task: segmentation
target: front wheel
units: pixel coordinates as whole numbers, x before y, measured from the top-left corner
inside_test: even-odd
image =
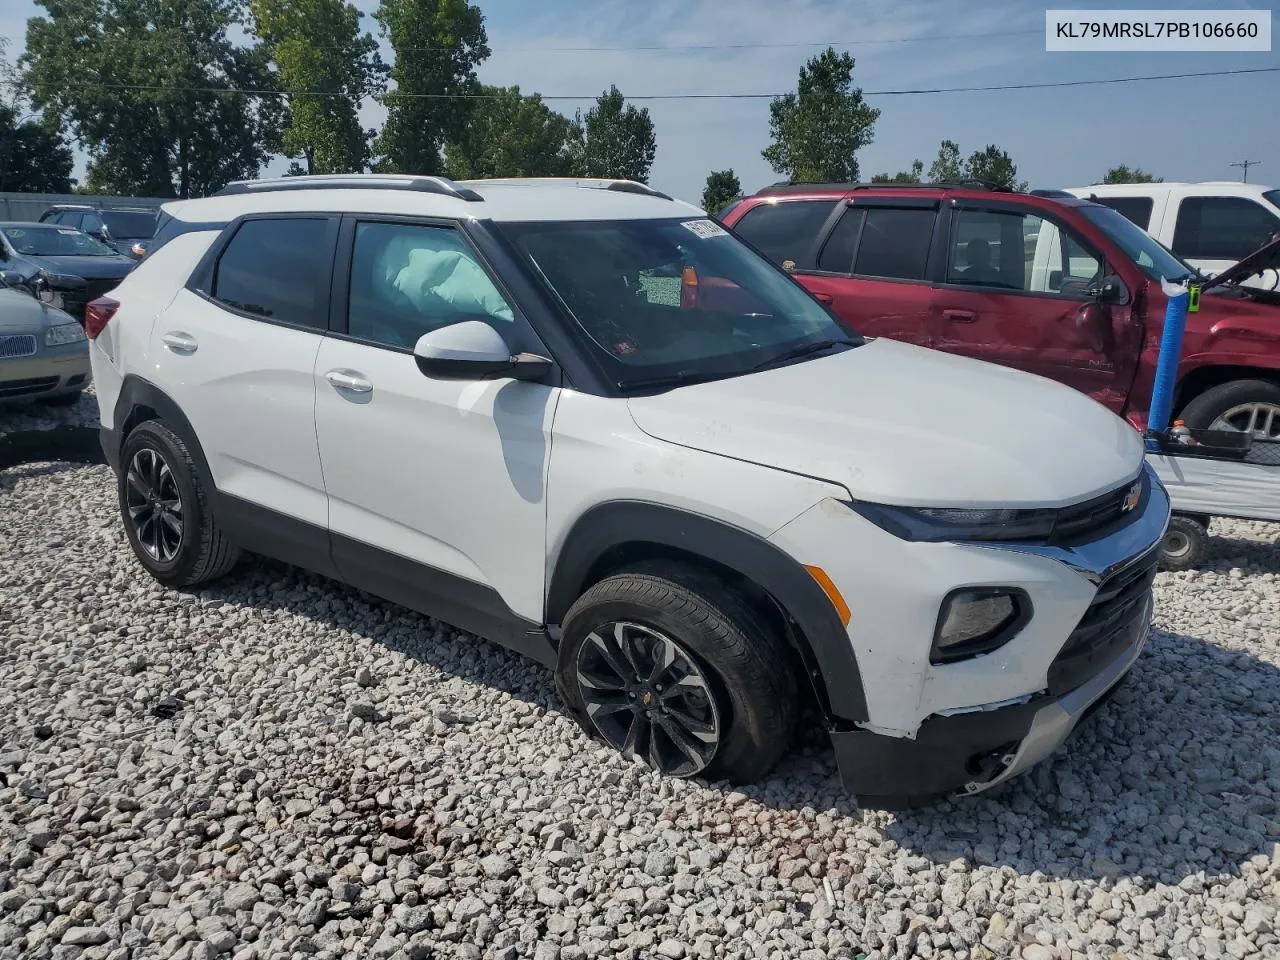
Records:
[[[588,732],[628,757],[637,757],[664,775],[748,783],[766,776],[789,746],[795,722],[797,690],[785,644],[765,630],[742,597],[713,577],[685,564],[650,564],[611,576],[594,585],[571,607],[565,618],[555,682],[568,710]]]
[[[1180,416],[1192,428],[1243,432],[1263,440],[1280,440],[1280,384],[1265,380],[1249,379],[1232,381],[1213,387],[1193,399],[1183,410]]]

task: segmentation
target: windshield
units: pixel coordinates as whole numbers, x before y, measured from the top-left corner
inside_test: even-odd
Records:
[[[111,236],[116,239],[149,239],[154,235],[157,220],[155,213],[141,212],[102,211],[101,216]]]
[[[861,343],[859,338],[846,332],[795,282],[711,220],[655,220],[544,222],[500,225],[556,304],[586,336],[607,374],[622,389],[736,376],[766,366]]]
[[[1139,227],[1112,208],[1098,205],[1082,205],[1077,209],[1101,230],[1154,281],[1171,280],[1180,281],[1196,275],[1195,270]]]
[[[79,231],[68,228],[39,227],[5,228],[4,233],[10,244],[18,254],[30,256],[119,256],[113,248]]]

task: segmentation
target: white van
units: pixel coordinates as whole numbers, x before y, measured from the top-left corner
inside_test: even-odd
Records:
[[[1280,189],[1258,184],[1231,182],[1103,184],[1065,189],[1067,193],[1112,207],[1204,274],[1215,275],[1264,245],[1272,236],[1280,232]],[[1246,282],[1250,285],[1272,290],[1280,289],[1280,281],[1275,270],[1267,270]]]

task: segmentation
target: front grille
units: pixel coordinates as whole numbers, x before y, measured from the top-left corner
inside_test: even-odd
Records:
[[[27,357],[35,355],[37,347],[36,338],[31,335],[12,335],[0,337],[0,357],[5,359]]]
[[[1124,510],[1124,506],[1133,486],[1131,482],[1100,496],[1082,503],[1060,509],[1056,515],[1050,542],[1056,545],[1070,546],[1109,535],[1141,515],[1141,501],[1136,509]],[[1149,491],[1149,478],[1144,474],[1140,481],[1142,488],[1141,500],[1145,501]]]
[[[60,381],[57,376],[19,380],[0,381],[0,398],[7,398],[23,396],[42,392],[56,387]]]
[[[1120,655],[1121,651],[1136,639],[1138,631],[1145,627],[1144,612],[1152,591],[1159,555],[1158,548],[1103,581],[1095,598],[1049,668],[1048,675],[1049,693],[1058,697],[1075,689]]]

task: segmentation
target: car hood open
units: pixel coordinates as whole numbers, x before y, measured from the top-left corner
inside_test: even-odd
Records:
[[[1280,271],[1280,233],[1276,233],[1265,245],[1200,285],[1203,292],[1228,283],[1241,283],[1268,270]]]
[[[838,354],[744,376],[684,387],[627,401],[640,430],[659,440],[840,484],[855,498],[903,506],[1056,506],[1078,502],[1113,489],[1137,475],[1143,459],[1142,442],[1133,428],[1085,395],[1051,381],[1010,369],[880,338]]]

